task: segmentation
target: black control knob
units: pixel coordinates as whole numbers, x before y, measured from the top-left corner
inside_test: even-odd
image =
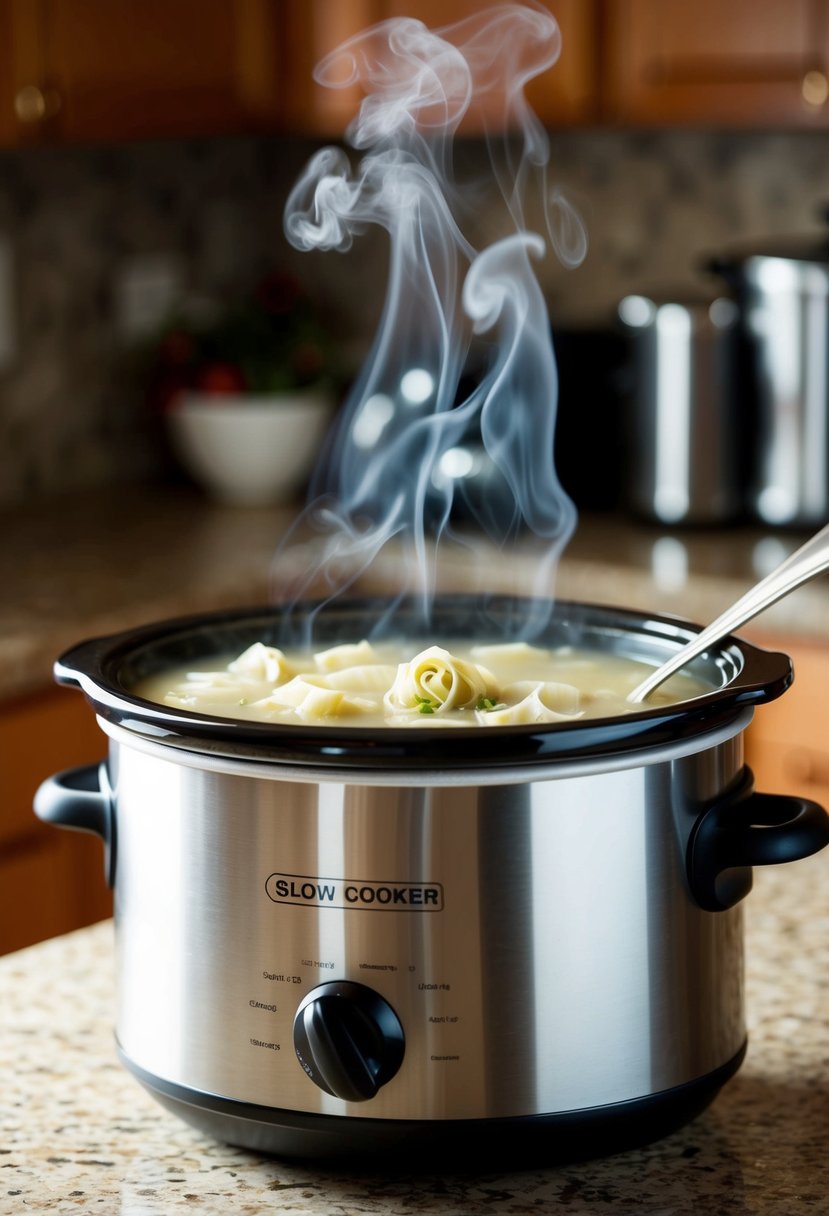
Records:
[[[326,1092],[342,1099],[355,1102],[371,1099],[399,1070],[404,1054],[404,1032],[396,1013],[384,998],[364,985],[348,981],[332,981],[321,985],[309,992],[298,1007],[294,1022],[294,1044],[299,1062],[313,1082]]]

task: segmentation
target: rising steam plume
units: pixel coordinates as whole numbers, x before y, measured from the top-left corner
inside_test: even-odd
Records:
[[[310,595],[334,597],[352,585],[392,540],[405,559],[406,583],[399,592],[420,595],[426,620],[435,584],[435,541],[458,535],[451,521],[464,485],[462,465],[477,442],[498,485],[497,502],[465,500],[464,515],[495,544],[508,545],[527,528],[544,544],[534,592],[548,594],[556,562],[575,525],[575,509],[560,485],[552,462],[558,381],[546,308],[532,265],[551,245],[562,262],[575,266],[585,254],[584,230],[561,194],[548,188],[548,137],[523,96],[526,82],[555,63],[560,51],[560,29],[546,8],[504,3],[444,29],[430,30],[411,17],[386,21],[350,39],[319,64],[314,78],[330,88],[360,85],[367,94],[346,135],[360,160],[337,148],[325,148],[312,157],[284,209],[286,236],[297,249],[347,250],[367,225],[381,225],[389,235],[389,276],[384,310],[370,355],[339,416],[314,478],[303,522],[321,538],[320,557],[292,589],[297,599]],[[487,137],[495,193],[503,207],[507,235],[481,251],[467,237],[470,206],[480,201],[453,174],[453,138],[467,113]],[[545,236],[526,231],[525,204],[532,190],[544,216]]]

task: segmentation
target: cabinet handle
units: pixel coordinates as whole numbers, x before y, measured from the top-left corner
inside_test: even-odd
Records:
[[[803,77],[801,83],[801,93],[803,101],[810,107],[816,109],[823,107],[829,97],[829,80],[824,72],[817,70],[809,70]]]
[[[50,88],[41,88],[35,85],[28,85],[21,88],[17,93],[14,100],[14,109],[19,122],[26,124],[35,124],[55,116],[61,109],[61,98],[57,90]]]

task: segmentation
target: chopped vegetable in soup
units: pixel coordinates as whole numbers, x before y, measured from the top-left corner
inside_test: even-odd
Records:
[[[621,656],[567,647],[544,649],[521,642],[472,646],[455,641],[446,648],[434,644],[408,658],[403,644],[361,642],[336,646],[316,653],[285,651],[257,642],[239,655],[206,669],[175,668],[142,680],[132,691],[143,698],[180,709],[238,719],[278,723],[339,724],[354,726],[494,726],[564,722],[628,713],[641,708],[625,699],[651,669],[646,664]],[[707,688],[686,674],[677,674],[649,698],[648,706],[666,705],[701,695]]]

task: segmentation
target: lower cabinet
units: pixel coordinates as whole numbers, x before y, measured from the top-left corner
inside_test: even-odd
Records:
[[[98,921],[112,914],[111,894],[104,879],[103,847],[100,840],[85,833],[59,829],[39,823],[32,808],[34,794],[41,781],[61,769],[98,761],[106,755],[106,741],[89,706],[79,694],[57,688],[0,706],[0,950],[3,954]]]
[[[796,794],[814,799],[829,809],[829,644],[810,642],[746,630],[746,636],[765,648],[782,650],[792,657],[795,675],[794,684],[780,699],[758,708],[753,721],[746,734],[746,761],[754,772],[757,788],[765,792]]]

